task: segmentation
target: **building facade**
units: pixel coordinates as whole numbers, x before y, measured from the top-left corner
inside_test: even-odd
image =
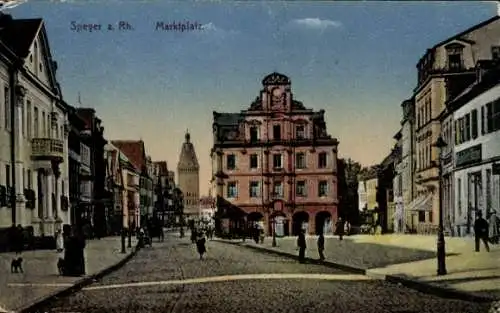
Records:
[[[53,237],[56,230],[71,222],[68,193],[68,149],[67,138],[68,134],[67,111],[56,76],[57,64],[52,58],[43,19],[27,19],[17,20],[8,15],[0,13],[0,78],[1,97],[0,106],[0,249],[6,248],[5,229],[14,224],[20,224],[28,230],[30,236],[47,239],[53,244]]]
[[[216,199],[210,196],[204,196],[206,197],[201,197],[199,203],[199,220],[203,221],[207,223],[213,223],[214,221],[215,214],[216,208]]]
[[[236,113],[214,113],[213,131],[214,145],[211,153],[213,181],[217,202],[217,210],[222,210],[220,198],[225,200],[228,205],[236,206],[247,214],[247,221],[263,223],[268,234],[274,229],[282,235],[295,235],[303,228],[309,233],[331,232],[337,217],[337,151],[338,141],[327,134],[324,110],[317,112],[307,108],[301,102],[294,99],[289,78],[283,74],[273,73],[263,79],[260,93],[247,110]]]
[[[140,225],[140,173],[132,161],[126,154],[115,145],[115,140],[106,145],[106,152],[109,168],[108,173],[108,179],[113,182],[108,184],[108,188],[113,190],[113,202],[115,206],[114,210],[115,220],[119,215],[121,219],[121,227],[128,229],[134,229]],[[125,146],[127,142],[117,140],[117,144]],[[118,224],[114,226],[118,229]]]
[[[145,157],[145,165],[141,168],[140,187],[140,199],[141,217],[144,222],[148,219],[153,218],[154,205],[153,198],[154,189],[153,182],[153,163],[150,156]]]
[[[166,161],[155,161],[153,165],[154,169],[155,202],[155,216],[162,220],[165,225],[167,225],[169,221],[173,221],[175,218],[172,211],[172,194],[174,186],[169,180],[169,173],[167,163]]]
[[[104,148],[107,143],[104,137],[104,129],[101,119],[96,115],[96,111],[92,108],[76,108],[78,115],[84,120],[85,124],[84,130],[81,132],[82,142],[81,148],[82,150],[82,161],[81,185],[82,193],[87,196],[82,206],[85,208],[84,213],[84,217],[85,223],[91,223],[95,235],[102,237],[108,234],[109,223],[113,210],[110,206],[110,201],[109,196],[106,191],[106,165]],[[91,204],[86,206],[85,201]]]
[[[500,68],[498,60],[494,68],[486,71],[479,71],[477,81],[449,104],[453,112],[453,122],[455,130],[455,141],[454,152],[455,166],[454,171],[455,191],[453,225],[455,232],[458,236],[473,234],[473,225],[478,211],[482,211],[484,218],[492,211],[499,213],[500,201],[500,91]]]
[[[126,208],[128,218],[135,227],[138,227],[142,225],[142,217],[145,217],[145,204],[148,188],[144,179],[147,175],[147,159],[144,142],[141,140],[114,140],[110,142],[121,152],[123,160],[121,164],[124,171],[124,184],[126,192],[126,203],[123,208]],[[141,195],[143,195],[141,203]],[[141,177],[142,179],[142,186],[141,183]]]
[[[92,187],[92,176],[90,168],[91,159],[90,148],[87,137],[81,135],[85,130],[85,122],[78,114],[75,108],[68,106],[68,117],[70,126],[70,130],[68,138],[69,180],[69,195],[71,215],[71,225],[78,227],[84,226],[85,217],[91,218],[91,215],[87,216],[87,213],[92,211],[93,190]]]
[[[196,218],[198,215],[200,194],[199,191],[200,187],[199,174],[199,165],[198,160],[193,143],[191,142],[191,138],[189,132],[186,132],[185,137],[185,141],[182,146],[178,164],[177,163],[178,186],[183,191],[184,213],[186,219]]]
[[[416,140],[416,197],[415,202],[419,204],[414,206],[419,212],[417,231],[427,233],[437,231],[439,199],[439,173],[438,169],[439,163],[438,149],[433,146],[441,132],[441,125],[439,117],[445,107],[445,102],[458,94],[469,85],[475,78],[475,61],[483,59],[491,59],[494,52],[498,45],[498,38],[500,38],[500,17],[496,16],[491,19],[475,26],[440,43],[429,49],[417,64],[418,74],[418,84],[414,91],[416,114],[415,136]]]

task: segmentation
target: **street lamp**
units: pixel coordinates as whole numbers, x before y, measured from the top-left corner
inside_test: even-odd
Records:
[[[439,224],[438,228],[437,249],[437,275],[447,275],[446,265],[444,229],[443,224],[443,204],[442,175],[442,152],[443,148],[447,146],[447,144],[440,135],[435,144],[433,145],[439,149],[439,193]]]

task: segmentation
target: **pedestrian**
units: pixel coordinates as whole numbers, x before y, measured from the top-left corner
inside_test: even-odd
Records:
[[[303,229],[301,229],[298,236],[297,242],[297,246],[299,250],[299,262],[301,263],[305,263],[305,257],[306,245],[305,230]]]
[[[203,257],[203,256],[206,252],[206,248],[205,243],[206,245],[206,239],[203,233],[199,231],[198,236],[196,242],[197,250],[200,256],[200,261]]]
[[[488,223],[482,216],[482,212],[483,211],[479,210],[477,212],[477,216],[476,220],[474,224],[475,242],[475,251],[478,252],[480,251],[480,241],[483,241],[486,251],[489,252],[488,237]]]
[[[64,240],[61,228],[56,231],[56,250],[59,254],[60,253],[64,250]]]
[[[342,218],[340,216],[336,224],[336,230],[338,237],[339,235],[339,240],[343,240],[344,230],[344,222]]]
[[[325,239],[323,233],[320,233],[317,242],[317,244],[319,256],[320,261],[324,261],[325,260],[324,251],[324,247]]]
[[[196,243],[198,235],[197,231],[195,227],[192,227],[191,230],[191,239],[192,243]]]
[[[490,242],[494,244],[498,244],[499,242],[499,226],[500,228],[499,218],[496,214],[496,211],[490,211],[491,214],[489,218],[489,236]]]

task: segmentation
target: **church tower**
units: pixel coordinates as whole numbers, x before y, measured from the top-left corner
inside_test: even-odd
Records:
[[[184,198],[184,213],[186,218],[194,217],[199,215],[199,191],[200,187],[199,182],[199,165],[196,153],[193,145],[190,139],[190,135],[188,131],[186,131],[185,138],[185,142],[183,143],[177,167],[178,183],[179,188],[182,190]]]

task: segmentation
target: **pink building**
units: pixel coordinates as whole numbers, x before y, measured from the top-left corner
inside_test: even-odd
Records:
[[[273,225],[277,236],[296,235],[301,228],[312,234],[321,232],[331,233],[337,217],[337,151],[338,141],[327,134],[324,109],[317,112],[307,108],[300,102],[293,99],[290,80],[287,76],[273,72],[262,80],[263,88],[247,110],[236,113],[213,113],[214,117],[213,127],[214,145],[211,153],[213,178],[212,183],[217,199],[217,211],[222,212],[237,211],[241,212],[239,220],[233,216],[231,222],[236,225],[245,220],[249,222],[260,222],[268,234],[272,233]]]

